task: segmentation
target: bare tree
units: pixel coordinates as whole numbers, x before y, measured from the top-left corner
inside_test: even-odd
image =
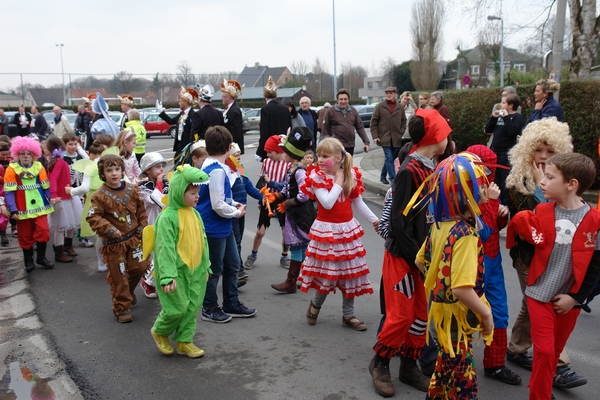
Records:
[[[315,95],[321,100],[330,99],[334,99],[333,86],[333,78],[332,74],[328,70],[327,65],[317,57],[316,57],[312,67],[312,74],[316,85],[315,85],[314,92],[309,88],[311,88],[308,84],[309,91]],[[318,84],[318,91],[316,86]]]
[[[396,60],[392,56],[388,56],[380,62],[380,68],[379,66],[380,73],[384,78],[386,86],[390,86],[394,85],[395,79],[395,75],[397,64]]]
[[[362,66],[355,66],[350,62],[346,62],[341,64],[341,71],[343,75],[343,87],[349,91],[351,100],[358,98],[358,89],[363,87],[364,79],[368,74],[367,70]],[[342,88],[342,85],[338,86]]]
[[[196,80],[194,74],[192,73],[192,69],[187,60],[182,60],[177,66],[177,71],[176,80],[179,85],[186,87],[195,83]]]
[[[443,0],[420,0],[414,3],[412,9],[411,28],[413,51],[413,59],[411,63],[411,76],[414,87],[418,90],[428,90],[435,89],[438,85],[441,75],[437,64],[443,45],[441,34],[444,21],[445,7]]]

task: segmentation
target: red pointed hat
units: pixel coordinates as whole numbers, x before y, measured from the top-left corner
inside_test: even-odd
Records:
[[[418,147],[432,145],[442,142],[450,134],[452,130],[445,119],[441,116],[437,110],[433,109],[423,109],[419,108],[415,111],[415,115],[423,118],[424,120],[425,136],[419,141],[413,144]]]

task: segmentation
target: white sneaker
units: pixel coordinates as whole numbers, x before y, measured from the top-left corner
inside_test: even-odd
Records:
[[[98,272],[106,272],[107,270],[107,266],[105,264],[101,264],[99,265],[98,266]]]

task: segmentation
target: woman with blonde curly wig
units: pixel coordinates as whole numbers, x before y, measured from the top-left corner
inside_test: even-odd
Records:
[[[559,122],[556,117],[551,117],[532,122],[524,130],[517,143],[509,152],[509,158],[512,168],[506,180],[506,186],[508,190],[508,205],[511,217],[520,211],[527,210],[534,210],[537,204],[546,201],[541,190],[540,183],[544,177],[545,163],[548,158],[555,154],[573,152],[573,146],[568,124]],[[526,300],[524,295],[520,310],[513,327],[507,351],[507,359],[530,369],[532,368],[532,358],[528,351],[532,344],[530,333],[530,323]],[[525,290],[530,264],[534,251],[533,246],[524,241],[517,238],[517,245],[511,249],[510,255],[513,260],[513,266],[517,271],[521,289]],[[580,376],[568,366],[570,362],[568,355],[563,351],[560,356],[556,372],[555,385],[563,387],[574,387],[587,383],[586,379]]]

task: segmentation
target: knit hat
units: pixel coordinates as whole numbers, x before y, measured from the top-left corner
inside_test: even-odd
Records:
[[[167,164],[167,160],[165,160],[161,154],[157,152],[151,152],[145,154],[141,159],[140,166],[141,172],[144,173],[149,169],[156,165],[161,164]]]
[[[287,154],[292,158],[297,160],[301,160],[304,156],[306,151],[310,148],[313,137],[312,133],[309,128],[305,127],[295,127],[286,137],[283,146],[283,151]]]
[[[277,92],[278,88],[275,84],[274,80],[273,80],[272,76],[269,76],[269,79],[267,84],[264,88],[264,93],[267,94],[268,94],[274,97],[277,97]]]
[[[283,153],[282,141],[284,137],[283,135],[274,135],[270,137],[269,137],[266,142],[264,148],[266,152],[272,152]]]
[[[126,94],[122,96],[117,96],[117,98],[120,104],[125,104],[130,106],[135,104],[132,96],[128,94]]]
[[[197,90],[198,90],[199,100],[210,103],[215,91],[213,86],[210,84],[206,84],[200,88],[200,84],[196,84]]]
[[[231,80],[223,79],[223,81],[220,85],[222,93],[225,93],[231,96],[232,98],[236,99],[240,96],[241,96],[242,91],[242,87],[239,82],[235,80]]]

